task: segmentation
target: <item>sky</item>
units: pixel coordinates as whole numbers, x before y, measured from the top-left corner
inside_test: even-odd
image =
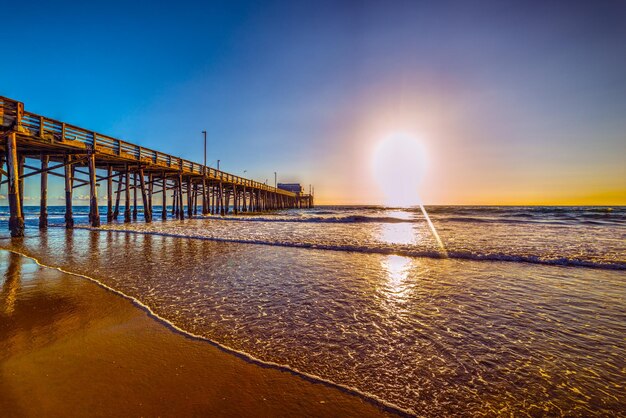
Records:
[[[208,131],[208,162],[213,167],[219,158],[222,170],[272,184],[275,171],[279,181],[314,185],[317,204],[383,204],[408,192],[393,185],[408,185],[424,204],[626,204],[626,2],[620,1],[362,1],[208,2],[6,2],[3,6],[3,64],[0,68],[0,95],[23,101],[27,110],[202,163],[202,130]],[[380,153],[397,137],[411,138],[415,146],[394,149],[399,158]],[[26,199],[38,200],[38,181],[34,176],[26,181]],[[62,196],[62,184],[51,177],[51,205]]]

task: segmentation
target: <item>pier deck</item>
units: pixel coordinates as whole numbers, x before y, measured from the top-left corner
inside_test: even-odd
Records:
[[[168,202],[174,217],[180,219],[197,215],[199,206],[202,214],[227,214],[232,208],[233,214],[290,208],[313,207],[313,195],[293,193],[168,154],[26,111],[22,102],[0,96],[0,182],[7,183],[10,214],[9,226],[12,236],[22,236],[24,232],[23,209],[23,179],[38,174],[41,180],[40,207],[40,228],[47,228],[47,174],[63,177],[65,181],[66,227],[73,228],[72,205],[73,190],[80,187],[90,187],[90,224],[95,227],[100,225],[97,188],[100,183],[107,183],[107,221],[111,222],[119,218],[121,194],[124,194],[124,222],[137,218],[138,209],[137,198],[140,192],[145,222],[153,220],[152,196],[158,193],[162,196],[161,218],[167,219]],[[26,165],[26,158],[40,160],[40,167]],[[133,207],[131,213],[131,190]]]

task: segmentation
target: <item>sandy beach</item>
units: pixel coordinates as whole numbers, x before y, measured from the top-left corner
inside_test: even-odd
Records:
[[[207,342],[187,337],[154,318],[131,301],[115,294],[90,281],[37,265],[33,260],[7,251],[0,251],[0,409],[2,416],[308,416],[388,416],[392,414],[353,394],[274,368],[252,363],[236,355],[224,351]]]

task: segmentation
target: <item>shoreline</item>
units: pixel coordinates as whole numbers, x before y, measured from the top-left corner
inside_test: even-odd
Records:
[[[55,415],[196,415],[200,414],[249,416],[256,415],[395,416],[398,412],[358,393],[281,367],[257,362],[208,340],[194,337],[163,320],[137,301],[86,276],[43,265],[30,256],[11,250],[0,250],[5,278],[0,295],[5,310],[0,314],[7,326],[0,328],[0,347],[5,346],[0,357],[0,409],[13,412],[10,416]],[[50,320],[50,324],[33,326]]]

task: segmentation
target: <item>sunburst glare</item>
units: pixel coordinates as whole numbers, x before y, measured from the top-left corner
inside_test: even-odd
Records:
[[[373,173],[379,187],[384,194],[386,206],[406,207],[419,204],[419,187],[426,168],[426,153],[423,143],[414,136],[406,133],[394,133],[381,140],[376,146],[373,153]]]

